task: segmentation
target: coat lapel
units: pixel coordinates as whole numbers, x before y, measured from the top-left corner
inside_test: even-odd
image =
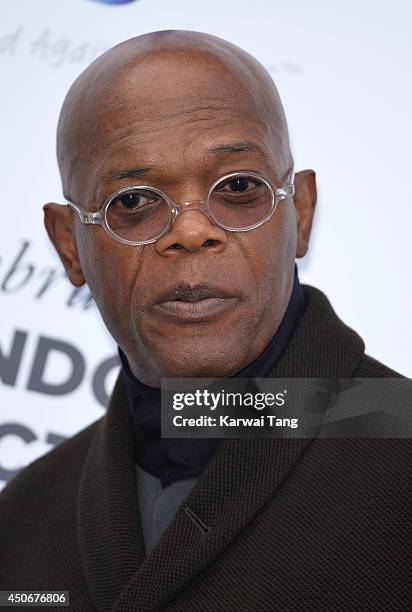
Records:
[[[311,442],[311,438],[237,439],[224,439],[220,446],[166,532],[149,556],[145,557],[138,511],[133,450],[133,436],[124,389],[118,380],[107,415],[99,425],[84,471],[79,494],[79,533],[82,558],[89,586],[98,609],[149,611],[159,609],[226,548],[233,539],[252,519],[265,502],[272,496]],[[307,304],[306,310],[286,350],[270,376],[280,378],[296,377],[321,378],[351,377],[363,353],[363,341],[337,318],[325,296],[316,289],[304,287]]]
[[[128,399],[119,376],[106,415],[98,424],[85,464],[80,482],[78,497],[78,531],[80,555],[87,582],[94,603],[98,611],[111,610],[114,602],[134,574],[145,557],[143,535],[140,527],[137,501],[136,476],[134,462],[134,443],[132,426],[127,408]]]

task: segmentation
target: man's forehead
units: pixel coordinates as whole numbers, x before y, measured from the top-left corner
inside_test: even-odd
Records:
[[[93,121],[100,120],[102,129],[127,128],[127,123],[134,123],[133,127],[143,134],[156,129],[161,130],[183,124],[213,120],[228,121],[226,119],[258,121],[265,117],[265,109],[257,109],[250,101],[228,89],[219,95],[203,86],[203,93],[195,96],[190,88],[191,94],[185,95],[184,91],[171,95],[166,98],[160,89],[156,92],[152,92],[152,98],[148,97],[140,91],[137,84],[133,91],[131,87],[116,103],[111,100],[99,102],[93,114]],[[159,126],[155,126],[155,122],[159,122]]]
[[[170,146],[170,142],[178,140],[185,147],[195,148],[197,140],[201,149],[211,146],[216,142],[220,142],[219,135],[223,133],[227,141],[248,139],[254,132],[267,133],[267,118],[264,111],[260,112],[252,105],[227,93],[225,97],[209,96],[206,91],[202,96],[187,96],[179,95],[160,100],[156,99],[152,104],[142,104],[138,91],[135,96],[131,91],[117,106],[110,105],[94,113],[93,122],[95,136],[92,141],[85,140],[84,143],[87,148],[92,144],[91,152],[98,153],[100,147],[110,149],[114,154],[130,148],[144,149],[148,147],[153,151],[162,150],[163,146]]]

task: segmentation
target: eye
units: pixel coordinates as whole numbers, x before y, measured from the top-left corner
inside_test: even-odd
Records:
[[[115,203],[129,210],[133,210],[146,204],[150,203],[150,198],[143,194],[138,192],[127,192],[117,197]]]
[[[257,183],[248,177],[237,177],[230,180],[226,183],[219,189],[226,190],[232,193],[244,193],[249,192],[255,188]]]
[[[147,215],[156,210],[163,202],[162,198],[156,193],[147,189],[131,189],[120,194],[111,201],[109,208],[111,214],[132,215],[139,214],[140,216],[144,214]]]

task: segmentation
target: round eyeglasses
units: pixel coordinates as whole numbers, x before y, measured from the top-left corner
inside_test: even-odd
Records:
[[[169,231],[178,215],[188,209],[199,208],[213,224],[227,231],[242,232],[257,228],[271,218],[279,201],[294,197],[294,169],[289,173],[286,185],[278,188],[268,179],[258,173],[250,171],[229,173],[215,181],[208,191],[205,200],[188,201],[181,204],[175,203],[167,194],[152,186],[128,186],[118,190],[108,197],[97,212],[91,212],[70,201],[66,202],[78,215],[83,224],[100,224],[111,237],[122,243],[132,245],[143,245],[155,242]]]

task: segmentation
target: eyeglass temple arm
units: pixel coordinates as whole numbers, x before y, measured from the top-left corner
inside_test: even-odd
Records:
[[[294,169],[292,168],[289,173],[286,185],[280,188],[277,188],[276,192],[276,196],[282,199],[292,198],[295,194],[294,177]]]
[[[70,206],[78,215],[82,224],[101,224],[103,218],[100,212],[92,212],[88,211],[76,204],[75,204],[69,200],[66,200],[68,206]]]

